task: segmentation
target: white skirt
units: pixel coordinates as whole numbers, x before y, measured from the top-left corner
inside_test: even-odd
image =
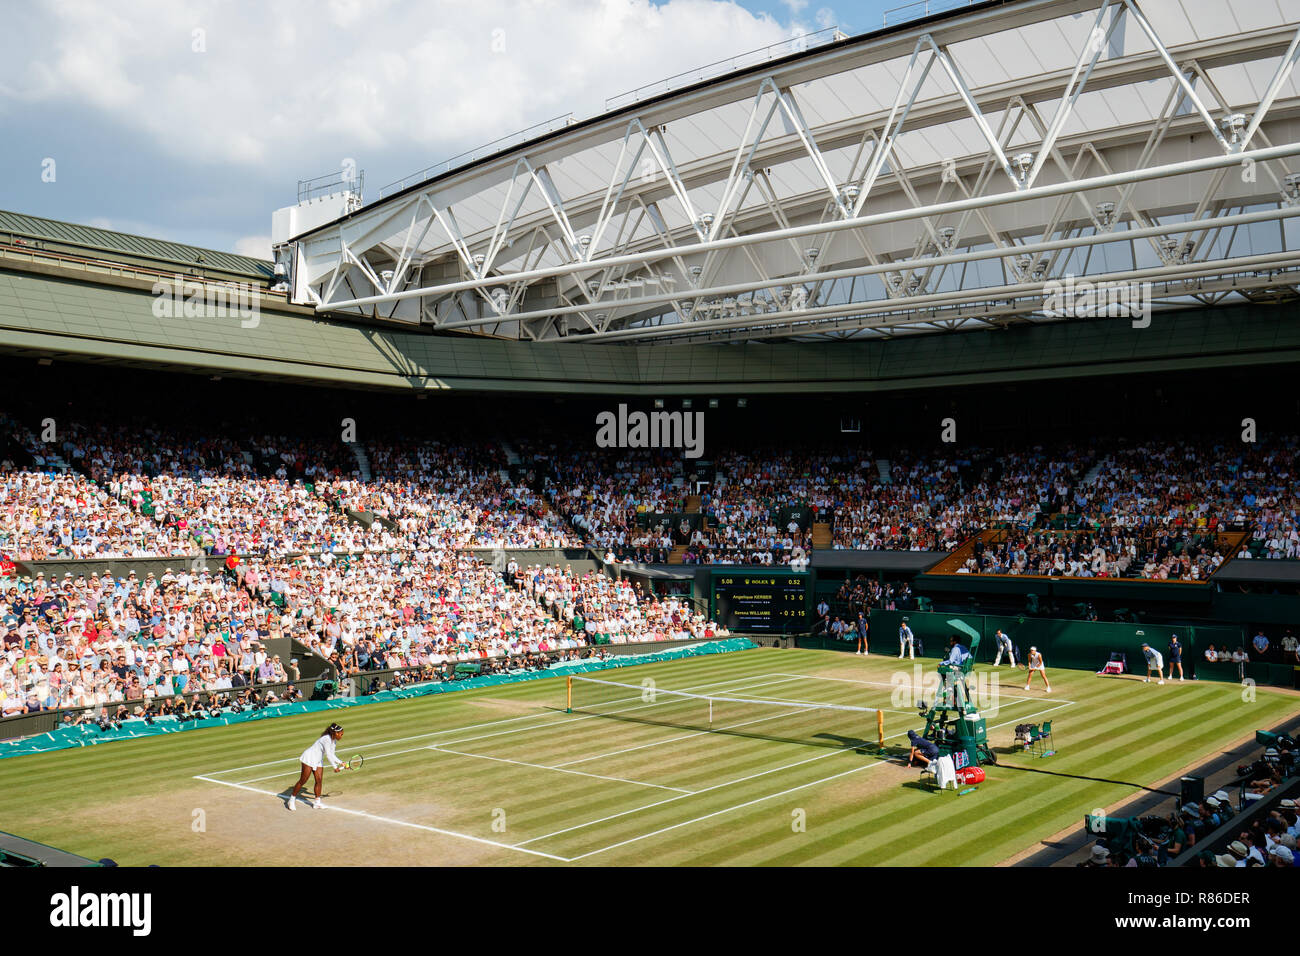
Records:
[[[300,755],[300,762],[305,765],[313,769],[319,769],[323,766],[324,760],[323,748],[318,740]]]

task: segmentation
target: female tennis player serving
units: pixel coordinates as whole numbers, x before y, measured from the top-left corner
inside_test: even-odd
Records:
[[[308,748],[300,755],[301,769],[301,777],[291,790],[286,806],[291,811],[296,810],[296,797],[310,776],[315,775],[315,793],[310,805],[317,809],[323,808],[321,797],[323,777],[323,763],[327,759],[336,773],[344,766],[335,753],[335,744],[343,735],[343,728],[336,723],[331,723],[324,733]]]

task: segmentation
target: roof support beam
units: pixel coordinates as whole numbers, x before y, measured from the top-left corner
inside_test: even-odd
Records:
[[[655,249],[628,255],[605,257],[598,264],[574,263],[513,273],[510,278],[517,281],[567,276],[594,268],[607,269],[616,266],[645,264],[673,256],[688,255],[780,240],[820,236],[835,232],[909,220],[925,216],[939,216],[1064,195],[1077,191],[1098,189],[1202,172],[1238,165],[1247,159],[1257,162],[1300,155],[1300,143],[1288,143],[1232,155],[1216,155],[1149,168],[1116,172],[1083,180],[1058,183],[915,208],[902,209],[844,220],[791,227],[688,244],[669,249]],[[398,293],[394,298],[416,297],[484,287],[499,279],[475,278]],[[388,297],[370,296],[330,303],[332,308],[339,309],[371,305]]]

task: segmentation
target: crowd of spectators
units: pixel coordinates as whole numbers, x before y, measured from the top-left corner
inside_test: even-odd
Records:
[[[593,644],[616,644],[696,638],[727,637],[725,629],[693,609],[690,602],[682,598],[648,595],[627,579],[616,580],[598,572],[588,572],[578,575],[570,568],[530,566],[521,570],[512,565],[507,567],[507,577],[533,596],[538,605],[576,635]]]
[[[1130,528],[1116,525],[1097,530],[1066,532],[1053,530],[1009,531],[1003,539],[987,546],[981,541],[974,545],[972,555],[956,573],[973,573],[1110,578],[1128,577],[1155,580],[1204,580],[1215,572],[1225,559],[1214,534],[1159,527]]]
[[[966,573],[1204,580],[1228,557],[1300,558],[1300,502],[1289,478],[1300,443],[1290,437],[1246,450],[1198,442],[1145,443],[1096,448],[1068,445],[1001,454],[982,448],[954,457],[894,451],[887,460],[868,449],[723,451],[706,471],[690,475],[670,450],[586,450],[555,442],[523,441],[514,468],[497,442],[368,443],[371,474],[366,482],[339,443],[278,436],[200,439],[147,427],[116,426],[92,432],[72,424],[52,450],[20,422],[2,421],[32,464],[4,461],[0,532],[6,555],[21,559],[239,553],[271,556],[305,552],[380,552],[398,549],[592,546],[624,560],[664,563],[675,548],[684,564],[784,564],[808,559],[814,523],[827,524],[833,549],[950,551],[986,527],[1009,532],[959,569]],[[1223,553],[1218,534],[1229,529],[1251,532],[1235,555]],[[351,520],[345,508],[377,515],[368,525]],[[52,452],[67,464],[64,471],[39,466]]]
[[[197,715],[206,708],[265,706],[283,699],[267,688],[296,678],[296,665],[265,651],[270,638],[295,637],[327,662],[337,677],[401,668],[426,677],[447,676],[455,663],[476,661],[492,668],[533,667],[589,651],[592,643],[671,639],[705,632],[704,624],[673,602],[661,603],[594,574],[574,583],[564,572],[550,571],[568,596],[567,616],[557,614],[468,549],[579,546],[580,539],[540,493],[511,478],[500,449],[427,443],[404,447],[379,443],[368,449],[374,475],[362,482],[358,457],[320,442],[271,436],[201,440],[163,430],[67,426],[56,442],[41,441],[19,422],[5,417],[0,568],[0,715],[66,708],[93,708],[98,720],[166,716],[177,706]],[[182,559],[158,578],[120,577],[97,568],[55,579],[19,576],[15,560],[173,556]],[[179,694],[203,695],[186,705]]]
[[[150,572],[142,580],[133,573],[116,579],[107,571],[47,580],[39,571],[35,579],[8,577],[0,586],[0,628],[4,631],[0,665],[0,712],[5,716],[48,709],[124,705],[142,710],[157,698],[198,690],[235,691],[258,684],[281,683],[291,674],[291,664],[265,652],[264,641],[280,634],[280,619],[220,572],[195,572],[183,564],[178,572],[169,569],[160,579]]]
[[[581,575],[557,566],[498,570],[465,551],[301,555],[291,559],[234,561],[214,570],[168,569],[161,578],[96,574],[51,580],[6,578],[0,593],[3,653],[0,657],[0,711],[4,716],[56,708],[125,706],[140,717],[157,698],[195,691],[225,694],[296,679],[296,661],[285,662],[264,648],[271,638],[295,638],[330,664],[334,677],[347,678],[368,671],[410,669],[442,675],[446,665],[472,661],[534,661],[601,645],[718,636],[722,631],[678,599],[660,599],[594,571]]]
[[[677,474],[678,461],[668,449],[623,449],[580,452],[574,445],[555,442],[525,441],[519,444],[519,453],[529,464],[555,513],[561,515],[583,542],[604,551],[609,550],[626,559],[648,563],[666,563],[675,543],[671,530],[665,523],[648,521],[648,516],[683,513],[687,506],[684,476]]]
[[[1192,866],[1225,868],[1268,867],[1293,868],[1299,865],[1300,820],[1295,799],[1283,799],[1265,815],[1255,814],[1224,837],[1221,830],[1256,802],[1267,798],[1284,779],[1297,773],[1297,754],[1294,740],[1282,734],[1275,746],[1267,746],[1256,760],[1236,768],[1236,780],[1197,802],[1179,803],[1172,812],[1139,818],[1135,830],[1125,830],[1116,836],[1099,838],[1089,849],[1088,858],[1078,865],[1085,867],[1162,867],[1192,848],[1205,847],[1196,854]]]
[[[296,636],[343,672],[578,652],[603,642],[662,640],[718,633],[683,600],[655,598],[610,577],[547,566],[503,571],[473,556],[470,549],[596,547],[613,559],[664,562],[675,548],[686,563],[783,565],[808,559],[815,523],[829,524],[835,548],[951,550],[984,527],[1003,529],[1002,540],[978,548],[963,572],[1204,580],[1225,560],[1217,535],[1227,529],[1251,532],[1238,557],[1300,558],[1296,492],[1291,480],[1300,443],[1290,437],[1255,449],[1179,441],[1096,448],[1067,445],[1002,455],[985,448],[957,457],[893,452],[887,461],[868,449],[724,451],[694,475],[671,450],[587,450],[542,440],[520,441],[514,453],[491,441],[368,442],[363,457],[338,441],[266,434],[200,436],[144,424],[61,424],[54,439],[11,417],[0,415],[0,560],[5,628],[0,684],[5,707],[142,703],[185,686],[224,692],[279,678],[287,664],[257,657],[267,637]],[[96,568],[56,580],[20,580],[13,561],[174,556],[175,567],[158,580],[117,579]],[[875,583],[860,582],[846,596],[846,616],[895,600]]]
[[[373,512],[396,526],[401,547],[544,548],[580,546],[581,542],[539,492],[512,477],[501,446],[488,443],[473,445],[430,442],[411,445],[381,444],[370,447],[371,480],[326,485],[326,493],[351,508]]]

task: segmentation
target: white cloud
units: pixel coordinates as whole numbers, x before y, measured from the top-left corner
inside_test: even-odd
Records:
[[[607,96],[786,38],[789,25],[722,0],[673,0],[658,6],[646,0],[454,0],[434,5],[416,0],[332,0],[324,10],[314,0],[288,0],[274,4],[230,4],[209,0],[141,0],[126,6],[72,0],[18,15],[24,40],[0,41],[0,59],[6,59],[6,86],[0,86],[0,111],[16,103],[49,109],[88,103],[107,119],[146,138],[155,150],[199,164],[289,167],[291,177],[336,167],[343,156],[357,154],[362,163],[385,153],[418,151],[432,162],[571,110],[581,118],[600,112]],[[204,52],[193,51],[195,30],[202,30]],[[791,0],[791,10],[802,9],[807,0]]]
[[[6,135],[38,156],[59,155],[61,192],[36,192],[11,179],[4,206],[77,221],[102,215],[123,231],[270,256],[263,233],[272,209],[295,202],[294,182],[336,170],[350,157],[365,171],[368,199],[388,182],[569,111],[580,119],[601,113],[608,97],[816,29],[830,14],[809,9],[809,0],[790,0],[786,17],[750,12],[731,0],[400,0],[278,0],[273,4],[219,0],[134,0],[130,5],[74,0],[14,5],[0,35],[0,118]]]
[[[234,244],[234,250],[236,254],[269,261],[273,258],[271,240],[270,236],[248,236],[237,240]]]

